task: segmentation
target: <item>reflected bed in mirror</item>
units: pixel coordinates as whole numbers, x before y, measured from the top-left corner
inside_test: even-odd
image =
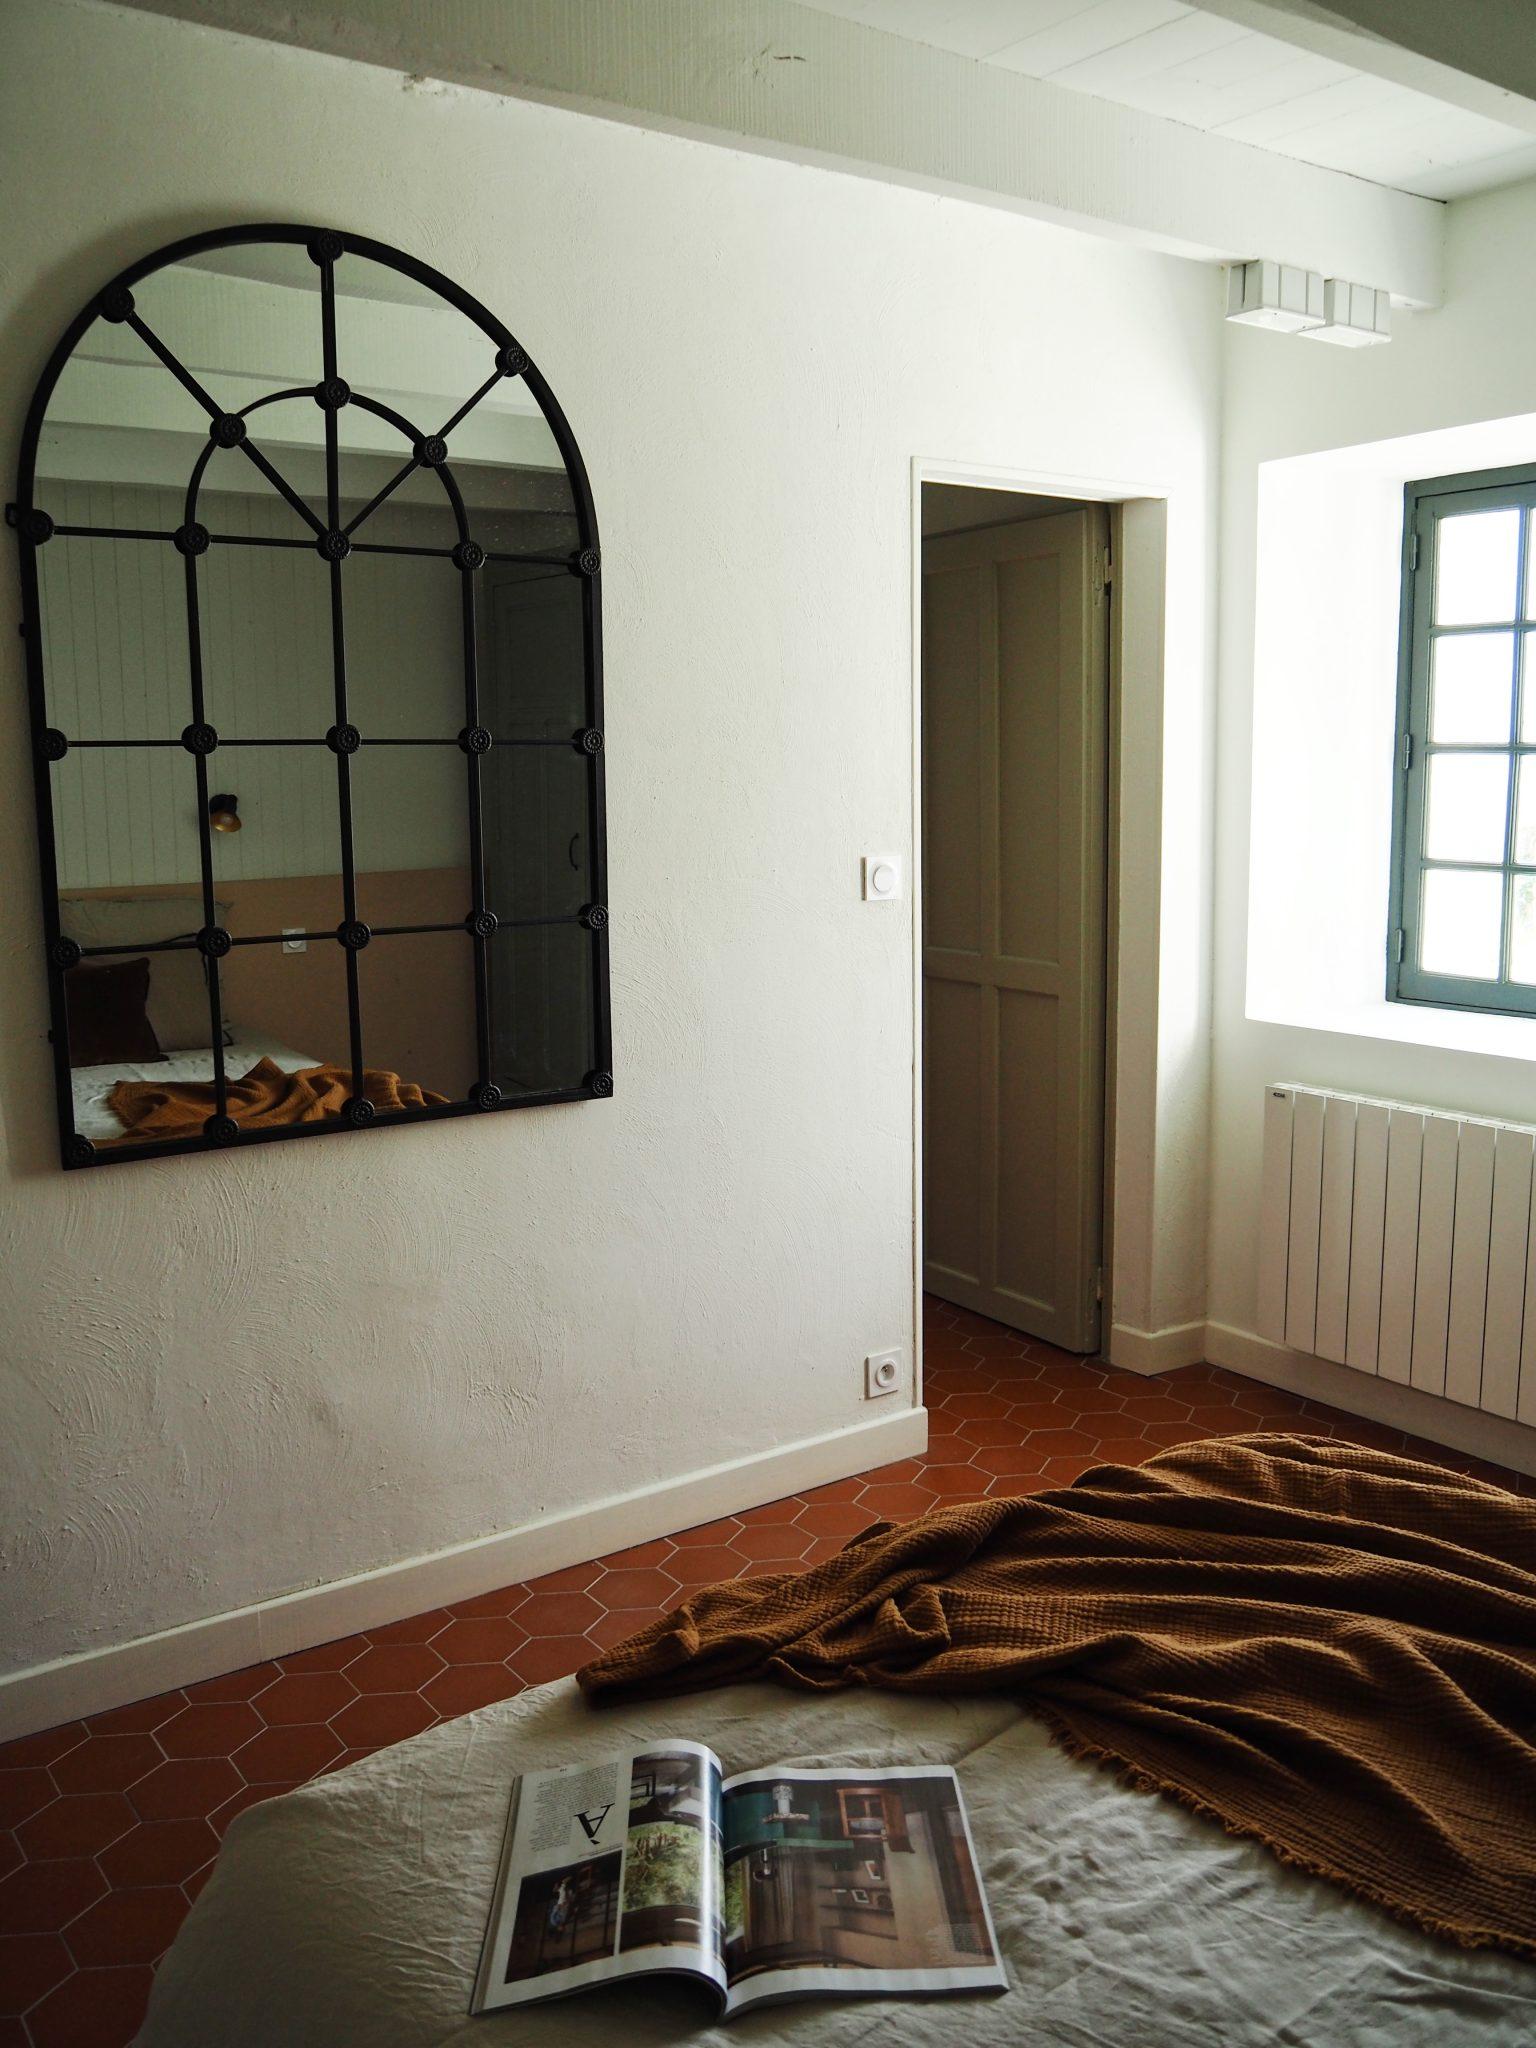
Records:
[[[598,553],[590,493],[570,429],[541,375],[502,323],[449,281],[399,253],[329,230],[276,226],[202,237],[139,262],[102,290],[65,335],[39,386],[25,431],[15,524],[23,565],[62,1155],[70,1166],[610,1094]]]

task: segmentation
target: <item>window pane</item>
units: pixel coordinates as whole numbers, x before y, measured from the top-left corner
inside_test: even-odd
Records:
[[[1454,515],[1438,521],[1435,613],[1437,624],[1466,624],[1513,620],[1516,611],[1519,514],[1515,507],[1493,511]]]
[[[1511,927],[1509,977],[1513,982],[1536,986],[1536,877],[1515,877],[1511,893]]]
[[[1513,859],[1516,864],[1536,867],[1536,757],[1523,756],[1517,770],[1517,791]]]
[[[1432,756],[1429,766],[1425,853],[1429,859],[1476,862],[1501,862],[1504,857],[1508,770],[1508,756],[1452,753]]]
[[[1509,740],[1512,696],[1514,633],[1440,635],[1432,643],[1431,739],[1437,743],[1504,744]]]
[[[1521,682],[1521,699],[1520,738],[1527,743],[1536,743],[1536,668],[1532,665],[1536,657],[1536,632],[1527,631],[1520,636]]]
[[[1503,878],[1499,873],[1428,870],[1423,879],[1420,966],[1425,972],[1492,981],[1499,972]]]

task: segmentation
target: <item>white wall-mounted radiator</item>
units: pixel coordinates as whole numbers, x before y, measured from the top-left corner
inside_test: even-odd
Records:
[[[1536,1129],[1288,1085],[1266,1089],[1259,1259],[1259,1333],[1273,1341],[1525,1423],[1536,1424],[1536,1223],[1532,1200]]]

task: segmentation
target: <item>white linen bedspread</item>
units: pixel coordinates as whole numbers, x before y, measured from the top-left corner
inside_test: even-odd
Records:
[[[1506,1957],[1442,1947],[1156,1796],[1135,1792],[1052,1746],[1041,1726],[1001,1699],[919,1699],[865,1690],[813,1697],[756,1685],[630,1708],[592,1710],[566,1680],[447,1724],[241,1815],[177,1942],[160,1968],[140,2048],[523,2048],[643,2048],[676,2042],[894,2045],[1021,2043],[1044,2048],[1529,2048],[1536,2036],[1536,1968]],[[948,1763],[957,1766],[1012,1987],[1006,1995],[923,2001],[815,2001],[771,2007],[716,2028],[702,1996],[676,1980],[643,1981],[471,2020],[468,2011],[512,1780],[520,1770],[598,1758],[675,1734],[711,1742],[726,1765]]]

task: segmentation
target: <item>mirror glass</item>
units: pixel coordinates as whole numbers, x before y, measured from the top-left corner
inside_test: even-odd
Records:
[[[186,253],[109,292],[55,376],[35,448],[30,502],[52,530],[22,535],[36,574],[36,651],[56,893],[52,944],[74,1121],[63,1134],[67,1164],[474,1107],[607,1091],[605,911],[601,906],[601,746],[596,683],[597,562],[589,515],[524,355],[421,266],[297,228]]]

